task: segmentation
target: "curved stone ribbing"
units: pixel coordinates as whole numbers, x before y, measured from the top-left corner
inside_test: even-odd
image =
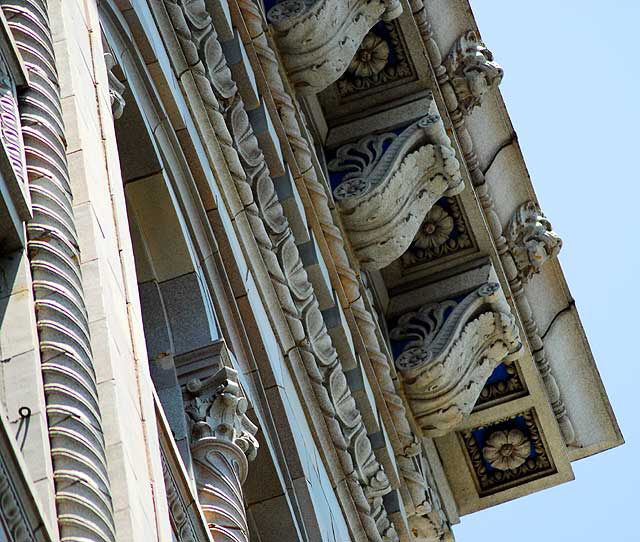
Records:
[[[21,95],[19,101],[29,187],[33,208],[33,219],[27,224],[28,252],[31,265],[53,468],[60,539],[64,541],[115,541],[112,506],[95,375],[90,344],[88,320],[82,285],[79,250],[73,215],[58,78],[45,0],[3,0],[1,4],[29,75],[29,87]]]

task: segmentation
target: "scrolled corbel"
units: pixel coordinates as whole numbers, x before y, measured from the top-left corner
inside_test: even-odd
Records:
[[[267,17],[273,28],[276,41],[290,80],[300,94],[316,94],[335,82],[348,68],[366,34],[379,20],[391,20],[398,17],[402,12],[400,0],[285,0],[278,3],[269,10]]]
[[[503,70],[494,60],[493,54],[484,44],[475,31],[469,30],[459,37],[443,62],[457,98],[459,108],[463,115],[468,115],[475,107],[480,106],[486,93],[492,89],[497,88],[503,77]]]
[[[336,158],[329,163],[329,171],[344,173],[334,191],[334,196],[354,251],[363,266],[376,269],[385,267],[401,256],[413,240],[425,217],[435,202],[443,196],[456,195],[464,188],[458,162],[440,117],[436,114],[428,114],[402,131],[399,135],[392,133],[368,136],[353,144],[344,145],[338,149]]]
[[[498,298],[499,287],[498,283],[486,283],[470,293],[460,301],[451,300],[428,304],[415,311],[407,313],[400,317],[390,336],[396,348],[401,349],[396,359],[396,364],[403,378],[403,387],[414,417],[426,436],[435,437],[449,433],[470,414],[486,381],[498,364],[512,362],[520,356],[523,348],[515,320]]]
[[[562,239],[553,231],[551,223],[544,215],[537,204],[532,201],[527,201],[518,207],[506,228],[504,234],[510,252],[515,262],[519,277],[522,283],[527,283],[535,274],[539,273],[546,262],[558,255],[562,247]]]

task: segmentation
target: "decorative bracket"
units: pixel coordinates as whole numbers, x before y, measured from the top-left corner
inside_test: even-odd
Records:
[[[521,282],[526,283],[536,274],[540,272],[545,262],[557,256],[562,247],[562,240],[553,230],[550,222],[544,215],[537,204],[529,200],[518,207],[504,232],[507,243],[516,265]]]
[[[498,364],[512,362],[520,356],[522,347],[515,319],[498,302],[499,284],[490,282],[481,286],[459,301],[452,300],[427,304],[418,310],[402,315],[390,335],[395,347],[401,350],[395,362],[403,377],[404,390],[414,416],[426,436],[435,437],[447,434],[457,426],[470,414],[485,383]]]
[[[285,0],[278,3],[269,10],[267,17],[275,30],[274,35],[290,80],[301,94],[316,94],[335,82],[348,68],[366,34],[380,20],[391,20],[398,17],[402,12],[400,0]]]
[[[503,76],[503,70],[493,59],[493,54],[486,47],[475,31],[469,30],[458,38],[443,63],[456,94],[459,108],[463,115],[467,115],[476,107],[481,105],[484,95],[490,90],[499,86]]]
[[[355,144],[347,144],[338,149],[336,158],[329,163],[329,171],[346,173],[333,192],[346,229],[356,254],[363,266],[376,269],[387,266],[402,255],[413,240],[427,214],[435,202],[443,196],[456,195],[464,188],[458,162],[439,115],[431,113],[412,124],[399,134],[389,133],[367,136]]]

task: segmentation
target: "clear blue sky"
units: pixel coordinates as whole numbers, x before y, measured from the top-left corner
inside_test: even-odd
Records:
[[[640,20],[640,0],[535,0],[471,0],[482,37],[506,72],[501,88],[542,207],[565,242],[560,257],[600,371],[626,441],[624,446],[572,464],[577,480],[461,519],[455,530],[457,542],[640,542],[640,466],[640,420],[640,370],[637,341],[640,336],[640,262],[639,249],[640,185],[638,181],[640,75],[638,59],[638,24]]]

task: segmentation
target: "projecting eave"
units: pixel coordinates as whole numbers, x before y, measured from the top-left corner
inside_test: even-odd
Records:
[[[575,434],[575,442],[568,445],[567,452],[572,461],[623,444],[623,439],[600,376],[577,310],[558,259],[550,259],[524,287],[525,293],[544,344],[546,355],[559,388],[560,394]],[[483,173],[504,231],[519,205],[527,201],[539,203],[520,148],[505,103],[498,88],[486,95],[481,107],[477,107],[464,119],[472,139],[479,163],[479,168]],[[428,7],[436,42],[442,51],[448,51],[458,36],[470,28],[480,34],[467,0],[455,2],[429,2]],[[500,50],[493,50],[496,60],[500,61]],[[546,217],[553,223],[553,215]]]
[[[401,317],[435,303],[460,303],[465,296],[489,283],[499,283],[500,309],[488,308],[516,321],[523,347],[517,360],[503,359],[480,391],[476,377],[463,385],[480,393],[470,413],[468,399],[454,398],[462,420],[433,428],[434,412],[421,405],[420,391],[404,388],[407,411],[427,438],[433,438],[439,455],[428,458],[443,475],[437,482],[451,523],[460,516],[573,479],[571,461],[620,445],[623,441],[557,257],[563,243],[539,204],[498,86],[503,76],[499,51],[490,51],[491,44],[483,43],[467,0],[443,0],[403,2],[404,12],[398,19],[374,25],[349,69],[321,94],[303,99],[308,124],[323,147],[328,180],[348,241],[375,291],[376,306],[391,333]],[[427,117],[440,124],[450,141],[430,136],[419,141],[420,146],[449,145],[459,163],[460,185],[440,193],[435,201],[424,201],[421,228],[398,230],[390,237],[397,246],[405,242],[404,252],[389,264],[385,229],[380,227],[380,251],[359,232],[369,232],[382,213],[371,211],[371,222],[361,217],[359,229],[353,208],[367,216],[366,206],[378,196],[376,190],[390,186],[394,177],[377,177],[374,169],[345,175],[345,162],[368,147],[376,158],[374,145],[407,137],[415,123]],[[492,466],[485,454],[494,434],[514,430],[528,439],[532,451],[525,464],[503,471]],[[366,64],[371,55],[383,57],[387,60]],[[393,201],[411,200],[400,190]],[[389,158],[398,162],[407,156],[401,153]],[[406,375],[397,376],[406,385]]]

